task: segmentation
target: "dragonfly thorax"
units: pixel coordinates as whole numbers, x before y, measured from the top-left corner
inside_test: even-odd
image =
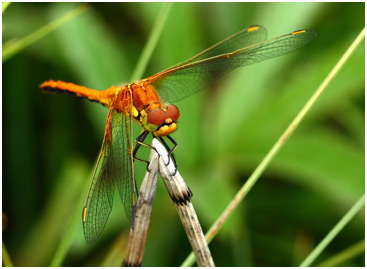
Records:
[[[165,136],[173,132],[177,129],[177,122],[179,118],[180,114],[179,109],[174,105],[170,104],[163,108],[158,108],[148,111],[142,121],[142,125],[145,130],[152,132],[156,136]]]

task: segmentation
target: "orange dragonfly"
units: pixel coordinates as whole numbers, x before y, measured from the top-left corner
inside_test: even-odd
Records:
[[[266,29],[261,26],[251,26],[223,40],[186,61],[140,81],[131,83],[121,87],[113,86],[103,91],[99,91],[69,83],[51,80],[44,82],[40,86],[45,92],[70,94],[97,102],[109,108],[102,146],[87,197],[82,216],[85,238],[89,244],[93,244],[102,233],[112,209],[114,190],[116,186],[129,221],[133,227],[138,192],[134,175],[134,160],[141,160],[136,157],[137,150],[142,145],[149,146],[143,143],[150,132],[161,141],[168,151],[177,167],[173,152],[177,145],[170,134],[176,130],[180,114],[179,109],[173,103],[191,95],[207,87],[232,70],[239,67],[259,62],[295,51],[312,41],[316,36],[316,32],[312,30],[298,30],[266,41]],[[143,127],[142,133],[135,140],[135,148],[132,139],[132,125],[133,119]],[[162,137],[166,137],[175,145],[171,150]]]

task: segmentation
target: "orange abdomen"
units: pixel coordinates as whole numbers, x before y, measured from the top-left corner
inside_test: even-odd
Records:
[[[109,107],[111,104],[114,96],[116,92],[121,91],[120,87],[113,86],[108,89],[104,91],[100,91],[88,88],[71,83],[64,82],[59,80],[58,81],[50,80],[41,84],[40,86],[44,91],[52,93],[60,93],[78,96],[78,97],[85,98],[91,101],[98,102],[105,106]]]

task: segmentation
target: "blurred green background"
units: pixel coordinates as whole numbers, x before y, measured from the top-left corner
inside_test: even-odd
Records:
[[[84,240],[81,217],[82,207],[87,194],[88,182],[102,141],[107,109],[97,104],[69,96],[43,94],[37,86],[45,80],[58,79],[100,90],[129,81],[130,77],[161,7],[162,3],[92,3],[87,11],[3,62],[2,84],[3,146],[3,241],[15,266],[48,266],[68,231],[72,239],[62,266],[119,266],[124,256],[129,229],[129,224],[116,193],[114,208],[104,232],[95,245],[89,247]],[[294,117],[310,97],[364,26],[364,3],[174,3],[144,77],[151,75],[187,59],[213,44],[253,24],[260,24],[267,28],[269,38],[303,28],[317,30],[318,36],[314,42],[294,53],[234,71],[212,88],[178,102],[181,113],[179,129],[172,136],[180,144],[175,153],[179,170],[195,195],[192,200],[205,233],[220,214]],[[359,47],[289,140],[233,215],[210,245],[216,266],[297,266],[364,192],[364,123],[365,45]],[[160,179],[143,261],[143,266],[179,266],[190,252],[190,246],[173,204]],[[3,43],[24,37],[80,5],[71,3],[12,3],[3,15]],[[360,212],[325,250],[314,265],[318,265],[364,239],[364,212]],[[358,254],[337,266],[364,266],[364,255]],[[137,163],[139,185],[146,165]],[[69,229],[73,218],[77,218],[75,229]],[[142,129],[136,124],[133,133],[138,134]]]

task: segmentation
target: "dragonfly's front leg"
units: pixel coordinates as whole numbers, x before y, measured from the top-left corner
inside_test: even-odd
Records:
[[[133,159],[139,161],[147,163],[147,171],[150,172],[149,167],[149,161],[141,159],[137,157],[136,156],[138,150],[142,145],[152,149],[156,150],[155,148],[148,144],[144,143],[144,141],[149,133],[149,131],[145,130],[135,139],[136,144],[133,151]]]
[[[167,136],[169,139],[174,145],[175,146],[171,149],[167,144],[162,137],[159,137],[159,139],[162,143],[168,152],[168,161],[166,165],[168,166],[170,161],[170,157],[172,157],[175,168],[175,172],[170,176],[174,176],[177,172],[177,164],[174,153],[172,152],[177,148],[177,144],[176,142],[171,136],[167,135]]]

